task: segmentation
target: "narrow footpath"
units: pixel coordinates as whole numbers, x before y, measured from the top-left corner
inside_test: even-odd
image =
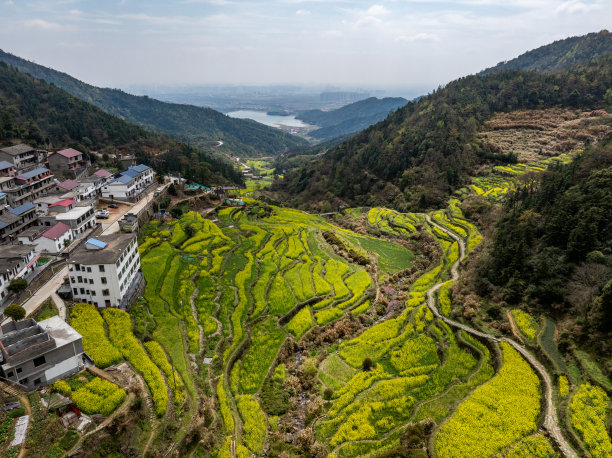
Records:
[[[499,338],[490,334],[478,331],[468,326],[441,315],[436,305],[435,292],[442,287],[442,283],[438,283],[428,290],[426,294],[428,306],[437,318],[442,320],[450,326],[461,329],[473,335],[496,342],[506,342],[519,351],[528,362],[539,374],[545,386],[544,394],[545,400],[544,423],[544,427],[553,439],[564,456],[570,458],[577,458],[577,455],[569,444],[565,439],[559,425],[557,413],[553,400],[553,391],[551,378],[543,365],[524,347],[513,340],[506,337]],[[466,257],[465,243],[459,236],[432,221],[429,215],[424,215],[430,225],[434,226],[456,240],[460,248],[460,257],[452,266],[450,270],[451,274],[451,278],[454,282],[459,278],[458,269],[459,263]]]

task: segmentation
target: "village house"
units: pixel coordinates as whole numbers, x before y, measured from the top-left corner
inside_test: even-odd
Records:
[[[117,178],[103,186],[102,191],[102,196],[110,199],[134,201],[139,199],[141,194],[153,183],[154,176],[153,169],[145,165],[142,164],[130,167]]]
[[[49,206],[47,215],[40,216],[41,225],[49,227],[53,226],[59,221],[71,227],[72,235],[75,239],[84,232],[94,227],[96,223],[93,204],[80,205],[72,199],[65,199]]]
[[[19,244],[28,245],[33,245],[36,252],[40,254],[44,253],[53,255],[58,254],[64,250],[74,239],[70,225],[59,222],[52,226],[32,226],[18,235],[17,240]]]
[[[118,233],[89,239],[86,243],[80,246],[71,254],[69,268],[69,279],[74,301],[85,302],[101,307],[114,307],[125,308],[131,303],[140,287],[144,284],[144,279],[140,269],[140,258],[135,234]]]
[[[48,157],[49,165],[52,170],[66,170],[71,171],[88,166],[88,162],[84,160],[83,153],[72,148],[68,148],[51,154]]]
[[[8,201],[13,205],[20,205],[26,202],[30,202],[41,196],[46,195],[54,186],[53,176],[48,169],[40,167],[11,178],[13,181],[11,186],[1,190],[8,195]]]
[[[46,164],[47,160],[47,152],[44,150],[36,149],[26,144],[21,144],[13,146],[0,148],[0,160],[13,164],[16,170],[21,173]]]
[[[5,324],[0,327],[0,377],[7,379],[20,384],[28,390],[32,390],[50,384],[59,379],[64,378],[92,365],[93,361],[84,351],[82,341],[82,336],[57,315],[37,323],[33,318]]]
[[[30,245],[5,245],[0,251],[0,304],[4,303],[9,294],[8,287],[10,283],[13,279],[22,278],[29,276],[33,276],[38,272],[38,268],[36,262],[39,256],[36,252],[34,246]]]
[[[36,208],[32,203],[28,202],[20,206],[14,208],[5,206],[0,207],[0,242],[5,243],[11,241],[15,241],[18,235],[25,230],[37,224],[38,218],[36,212]]]

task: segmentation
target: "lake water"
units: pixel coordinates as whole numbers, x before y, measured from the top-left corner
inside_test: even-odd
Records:
[[[226,113],[229,117],[244,119],[251,119],[263,124],[274,127],[286,126],[287,127],[307,127],[310,125],[297,119],[292,115],[285,116],[269,115],[265,112],[261,111],[247,110],[240,110]]]

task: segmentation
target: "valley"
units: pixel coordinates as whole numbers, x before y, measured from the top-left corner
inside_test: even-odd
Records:
[[[369,97],[367,90],[343,91],[328,85],[315,95],[296,85],[192,85],[174,92],[163,86],[151,85],[165,101],[92,85],[0,50],[0,174],[3,236],[2,321],[0,332],[0,455],[10,457],[86,457],[475,458],[612,458],[612,40],[607,30],[548,44],[480,72],[457,79],[413,100]],[[375,4],[351,27],[354,32],[383,23],[390,10]],[[87,214],[87,233],[73,238],[71,226],[50,219],[71,222],[65,215]],[[152,21],[163,30],[161,18],[126,14],[120,20]],[[289,14],[302,22],[313,13],[302,8]],[[204,2],[213,9],[233,8],[228,2]],[[170,21],[176,29],[189,26],[184,17]],[[228,114],[199,106],[213,101]],[[404,36],[403,45],[418,46],[420,41]],[[334,39],[347,40],[343,33],[333,30]]]

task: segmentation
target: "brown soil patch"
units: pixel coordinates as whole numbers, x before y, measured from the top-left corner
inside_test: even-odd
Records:
[[[584,147],[587,142],[596,142],[612,130],[612,114],[608,114],[600,110],[596,112],[583,112],[560,109],[549,109],[547,110],[531,110],[497,114],[490,120],[485,123],[485,130],[478,135],[496,150],[506,153],[513,152],[517,154],[520,162],[530,162],[565,153],[573,152]]]

